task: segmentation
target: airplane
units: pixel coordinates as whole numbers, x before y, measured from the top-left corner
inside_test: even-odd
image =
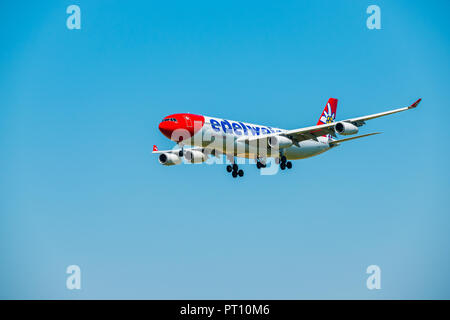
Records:
[[[292,130],[288,130],[267,126],[259,125],[188,113],[179,113],[166,116],[159,124],[159,129],[164,136],[177,143],[173,150],[159,150],[154,144],[152,153],[159,154],[158,160],[161,165],[168,166],[180,164],[183,157],[187,163],[203,163],[211,156],[218,157],[225,155],[231,164],[227,164],[226,171],[232,174],[233,178],[242,177],[244,172],[236,162],[236,158],[242,158],[255,159],[258,170],[266,167],[268,158],[274,158],[276,164],[283,170],[292,168],[292,160],[303,159],[318,155],[334,148],[344,142],[378,134],[381,132],[375,132],[341,139],[337,139],[337,135],[350,136],[358,133],[360,127],[365,125],[365,121],[416,108],[422,99],[417,100],[409,106],[374,114],[335,122],[338,99],[330,98],[324,108],[316,125]],[[192,148],[185,148],[186,144]]]

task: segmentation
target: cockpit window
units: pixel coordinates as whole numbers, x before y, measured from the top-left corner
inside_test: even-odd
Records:
[[[177,120],[174,118],[165,118],[167,119],[163,119],[162,122],[171,121],[171,122],[175,122],[176,124]]]

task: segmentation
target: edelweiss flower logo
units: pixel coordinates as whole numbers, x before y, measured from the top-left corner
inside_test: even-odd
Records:
[[[333,113],[332,112],[330,104],[328,102],[327,106],[327,110],[324,110],[322,117],[321,115],[320,121],[325,124],[333,122],[335,118],[335,114]]]

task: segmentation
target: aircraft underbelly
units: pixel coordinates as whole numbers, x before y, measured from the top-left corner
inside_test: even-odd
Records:
[[[300,147],[294,145],[284,150],[284,154],[288,160],[293,160],[302,159],[314,156],[323,153],[329,149],[329,145],[327,144],[311,140],[307,140],[299,143]]]

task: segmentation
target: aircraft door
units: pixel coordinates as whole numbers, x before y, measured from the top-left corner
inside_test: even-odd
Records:
[[[188,128],[192,128],[193,124],[192,126],[192,120],[189,115],[188,115],[184,116],[184,117],[186,121],[186,125]]]

